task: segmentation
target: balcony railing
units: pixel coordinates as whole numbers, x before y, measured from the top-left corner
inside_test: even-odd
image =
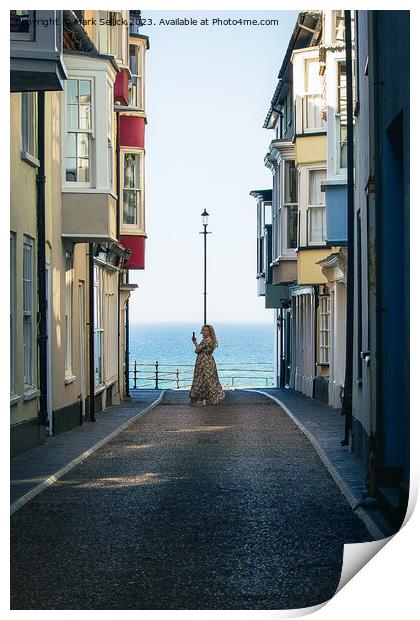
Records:
[[[164,364],[157,361],[153,363],[142,363],[135,361],[129,365],[129,375],[130,389],[189,389],[193,380],[194,364]],[[224,388],[245,387],[274,387],[274,362],[226,362],[217,364],[219,379]]]

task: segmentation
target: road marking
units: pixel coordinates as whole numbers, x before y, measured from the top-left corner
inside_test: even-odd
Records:
[[[12,514],[13,514],[32,499],[54,483],[73,468],[87,458],[100,447],[107,443],[126,428],[159,404],[163,398],[165,390],[162,390],[158,398],[149,405],[143,410],[128,420],[115,430],[90,448],[74,459],[69,463],[29,491],[13,503],[10,508]]]
[[[356,498],[351,489],[339,473],[332,463],[327,454],[312,434],[294,415],[283,402],[276,397],[262,390],[248,389],[245,391],[259,393],[264,395],[276,402],[287,414],[301,431],[305,434],[312,444],[329,472],[342,493],[349,503],[354,512],[362,521],[375,540],[380,540],[389,536],[389,534],[384,533],[362,507],[355,508],[359,500]]]

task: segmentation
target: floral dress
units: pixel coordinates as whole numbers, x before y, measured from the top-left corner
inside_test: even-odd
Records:
[[[207,337],[200,342],[197,347],[198,348],[193,380],[190,393],[190,397],[191,401],[205,400],[209,404],[215,404],[224,399],[225,394],[219,380],[216,364],[212,354],[214,349],[211,339]]]

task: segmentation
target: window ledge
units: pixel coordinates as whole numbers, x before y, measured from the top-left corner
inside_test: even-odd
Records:
[[[10,397],[10,406],[13,406],[17,404],[22,401],[22,396],[14,394],[11,394]]]
[[[105,384],[101,384],[95,387],[94,395],[96,396],[97,395],[103,392],[106,388]]]
[[[34,399],[40,396],[41,393],[39,389],[33,388],[27,388],[29,389],[25,389],[23,397],[24,402],[26,402]]]
[[[36,168],[40,166],[40,161],[25,150],[21,150],[21,159]]]
[[[66,375],[65,378],[65,385],[67,385],[71,384],[75,381],[77,377],[74,375]]]

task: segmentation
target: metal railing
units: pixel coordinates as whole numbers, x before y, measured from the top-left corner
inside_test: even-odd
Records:
[[[189,389],[192,382],[194,370],[194,364],[165,364],[158,361],[151,363],[141,363],[135,360],[129,366],[130,389]],[[273,362],[226,362],[217,364],[219,379],[223,387],[273,387],[274,367]]]

